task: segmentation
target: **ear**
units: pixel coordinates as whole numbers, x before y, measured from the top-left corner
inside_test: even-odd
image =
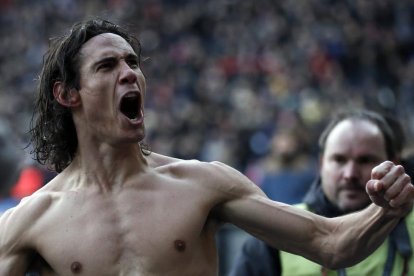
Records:
[[[66,107],[75,107],[80,105],[80,96],[78,91],[74,88],[67,90],[63,82],[58,81],[54,83],[53,90],[53,94],[55,99],[62,105]]]

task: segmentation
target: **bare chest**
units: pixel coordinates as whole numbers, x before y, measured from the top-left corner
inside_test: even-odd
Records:
[[[187,270],[195,275],[197,270],[211,271],[216,265],[214,237],[214,228],[207,219],[210,208],[208,203],[180,191],[137,191],[132,189],[113,196],[98,194],[79,194],[73,193],[63,196],[48,213],[40,226],[36,247],[40,254],[55,272],[61,275],[160,275],[167,273],[174,275],[173,271],[180,267],[177,276]]]

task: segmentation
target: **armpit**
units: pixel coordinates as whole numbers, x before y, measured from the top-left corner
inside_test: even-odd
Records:
[[[49,275],[53,272],[50,266],[43,258],[43,257],[36,253],[32,253],[30,259],[30,263],[28,268],[26,272],[25,271],[25,276],[32,276]]]

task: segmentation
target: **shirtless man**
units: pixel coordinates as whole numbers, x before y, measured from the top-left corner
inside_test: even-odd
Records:
[[[33,142],[37,159],[52,165],[60,173],[46,186],[0,217],[0,275],[23,275],[28,272],[51,275],[217,275],[217,257],[214,234],[222,223],[232,223],[278,248],[301,255],[332,268],[350,265],[361,260],[377,247],[402,217],[412,208],[414,188],[403,168],[387,161],[375,168],[366,189],[374,203],[361,212],[339,218],[327,219],[296,208],[269,200],[256,186],[236,170],[217,162],[186,161],[146,152],[140,144],[145,135],[144,114],[145,79],[140,69],[140,45],[118,27],[108,22],[95,20],[75,26],[68,35],[57,40],[47,54],[40,81],[39,96],[37,103],[37,117],[32,126]]]

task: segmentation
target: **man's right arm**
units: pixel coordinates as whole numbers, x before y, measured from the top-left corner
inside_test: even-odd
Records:
[[[23,200],[17,207],[7,210],[0,218],[0,275],[24,275],[30,264],[31,258],[34,248],[33,238],[30,233],[37,220],[43,215],[50,205],[51,201],[51,197],[47,195],[37,195]]]

